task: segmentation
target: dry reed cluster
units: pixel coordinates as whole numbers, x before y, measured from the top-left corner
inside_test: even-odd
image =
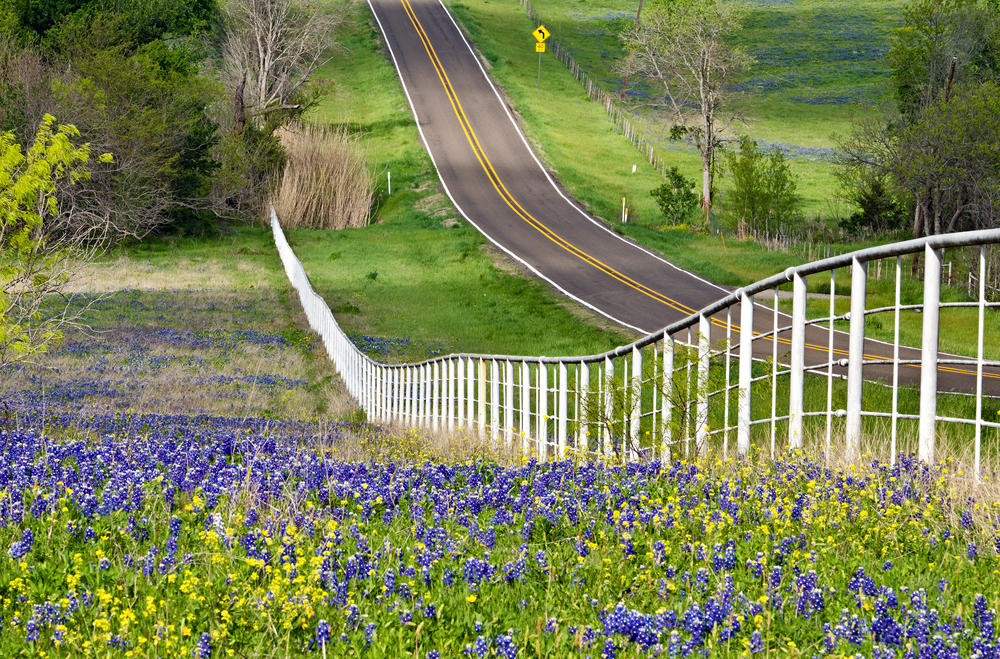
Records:
[[[287,228],[334,229],[367,226],[375,190],[375,181],[367,150],[359,141],[345,130],[308,124],[301,124],[293,127],[280,129],[279,134],[287,155],[287,163],[274,188],[273,205],[282,225]]]

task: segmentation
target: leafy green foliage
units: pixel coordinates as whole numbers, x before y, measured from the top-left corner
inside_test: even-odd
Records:
[[[910,120],[916,119],[922,109],[927,107],[946,90],[954,62],[954,82],[988,79],[995,74],[996,51],[1000,45],[997,7],[995,3],[976,0],[912,0],[903,10],[903,24],[896,32],[887,60],[891,68],[900,112]]]
[[[70,25],[91,25],[97,22],[119,22],[139,45],[151,42],[168,35],[177,36],[206,30],[216,8],[215,0],[119,0],[113,3],[100,0],[14,0],[13,11],[24,31],[30,36],[47,40]]]
[[[51,112],[79,128],[82,138],[98,149],[120,154],[116,166],[96,168],[90,181],[73,201],[119,237],[144,235],[153,230],[203,235],[213,233],[216,214],[209,211],[212,177],[219,166],[212,153],[218,138],[218,126],[207,110],[220,94],[214,83],[198,72],[206,50],[197,36],[207,30],[216,11],[216,0],[16,0],[10,7],[6,43],[0,45],[0,68],[8,68],[0,76],[0,130],[11,130],[25,142],[33,135],[43,112]]]
[[[67,276],[65,265],[69,250],[65,244],[47,241],[44,229],[46,220],[60,212],[56,195],[58,183],[74,184],[90,177],[86,167],[91,153],[89,144],[74,146],[71,139],[79,136],[79,130],[66,124],[54,127],[55,117],[46,115],[31,146],[24,152],[10,131],[0,134],[0,365],[26,359],[45,350],[47,345],[59,339],[58,321],[42,320],[37,308],[46,296],[59,291]],[[110,154],[102,154],[97,162],[107,163],[112,161]]]
[[[665,218],[673,225],[684,222],[697,210],[699,203],[699,195],[694,191],[695,183],[683,176],[677,167],[670,167],[665,173],[666,182],[661,186],[650,191]]]
[[[894,193],[886,179],[875,175],[844,179],[842,195],[859,209],[838,223],[840,227],[855,235],[867,233],[888,233],[905,228],[910,210]]]
[[[797,216],[801,203],[797,190],[797,182],[783,153],[779,148],[761,149],[757,142],[744,135],[739,141],[739,152],[726,152],[727,169],[731,180],[731,186],[724,198],[724,210],[733,220],[754,230],[764,230],[775,229],[790,222]]]

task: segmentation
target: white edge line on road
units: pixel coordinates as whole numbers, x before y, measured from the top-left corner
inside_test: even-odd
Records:
[[[575,210],[596,226],[602,229],[619,240],[654,257],[669,266],[684,274],[718,289],[728,295],[730,291],[711,281],[683,269],[666,259],[661,255],[618,234],[580,208],[569,198],[564,195],[530,146],[504,101],[483,66],[465,35],[442,0],[438,0],[450,19],[469,50],[484,76],[496,95],[509,119],[522,140],[522,141],[543,174],[558,194]]]
[[[522,264],[538,277],[545,281],[565,296],[581,304],[595,312],[625,327],[644,334],[650,334],[649,330],[640,328],[625,322],[615,317],[593,305],[573,295],[537,270],[529,263],[505,247],[487,233],[467,215],[454,198],[443,178],[438,173],[438,178],[452,202],[464,218],[493,244],[518,262]],[[385,44],[388,49],[405,95],[412,111],[416,125],[425,149],[430,157],[436,173],[439,171],[428,141],[422,131],[416,109],[400,70],[396,57],[373,5],[371,0],[366,1],[382,33]],[[501,104],[506,108],[501,99]]]

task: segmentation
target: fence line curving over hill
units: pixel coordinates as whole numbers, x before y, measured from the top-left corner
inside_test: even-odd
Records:
[[[576,454],[631,460],[717,452],[728,457],[732,439],[739,456],[758,450],[774,457],[777,450],[802,447],[805,439],[828,453],[842,450],[849,459],[858,458],[863,443],[887,442],[893,462],[899,450],[915,450],[920,458],[932,463],[937,440],[948,432],[974,447],[975,467],[979,475],[984,432],[997,433],[994,449],[1000,440],[1000,362],[986,358],[987,312],[995,326],[1000,303],[987,301],[983,284],[973,300],[941,302],[941,268],[944,248],[979,247],[980,273],[986,270],[985,245],[1000,243],[1000,229],[936,236],[868,249],[802,265],[738,290],[685,319],[630,344],[602,354],[578,357],[532,357],[457,353],[411,364],[386,364],[370,359],[355,347],[337,323],[326,302],[313,289],[271,209],[271,224],[278,252],[312,327],[318,334],[350,392],[373,421],[421,427],[434,431],[469,431],[543,458]],[[974,358],[939,354],[942,312],[957,315],[958,326],[975,326],[977,353]],[[868,262],[895,258],[894,305],[867,308]],[[865,340],[866,319],[893,317],[894,341]],[[924,282],[903,282],[903,256],[923,256]],[[820,287],[838,293],[837,275],[850,277],[849,295],[824,295],[808,291],[808,278],[820,274]],[[921,326],[921,348],[909,348],[900,344],[900,328]],[[902,386],[901,369],[919,369],[919,385]],[[960,390],[958,394],[939,393],[939,373]],[[783,310],[781,286],[791,284],[791,310]],[[921,287],[922,303],[905,303],[904,294],[914,296],[913,286]],[[984,413],[984,402],[996,409],[990,421]],[[990,346],[999,343],[994,329]]]

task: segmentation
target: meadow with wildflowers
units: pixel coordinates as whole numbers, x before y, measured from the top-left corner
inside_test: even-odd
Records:
[[[298,328],[288,297],[257,275],[252,306],[245,284],[216,277],[214,290],[122,290],[95,301],[92,334],[74,335],[42,365],[4,373],[0,433],[0,642],[1,656],[92,657],[588,657],[761,656],[982,657],[998,653],[995,611],[1000,605],[1000,511],[989,491],[975,488],[948,462],[930,467],[905,457],[892,466],[869,457],[864,464],[838,466],[797,452],[768,463],[707,458],[619,465],[585,458],[538,463],[470,437],[460,441],[368,425],[354,414],[335,421],[336,377],[327,380],[312,337]]]
[[[151,429],[139,438],[106,432],[99,438],[53,441],[27,429],[2,432],[2,537],[8,549],[0,582],[0,650],[7,656],[151,656],[166,657],[289,656],[451,657],[840,656],[907,657],[996,656],[997,509],[957,495],[946,467],[929,468],[911,461],[831,469],[798,455],[769,464],[702,461],[617,466],[577,461],[505,465],[483,460],[449,463],[392,460],[346,461],[336,455],[336,433],[320,439],[268,431],[249,424],[241,429],[207,426],[199,432]]]

